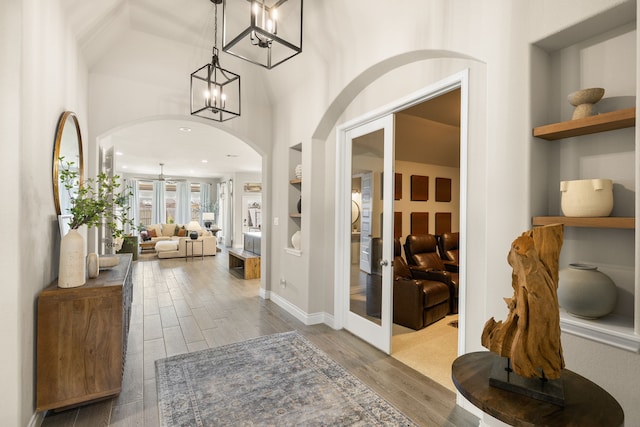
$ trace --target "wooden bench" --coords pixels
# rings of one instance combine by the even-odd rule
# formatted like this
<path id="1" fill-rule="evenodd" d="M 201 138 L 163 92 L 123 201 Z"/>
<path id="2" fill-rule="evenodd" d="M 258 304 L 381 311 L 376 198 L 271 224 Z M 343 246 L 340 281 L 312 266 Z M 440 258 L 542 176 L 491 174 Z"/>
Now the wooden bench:
<path id="1" fill-rule="evenodd" d="M 260 256 L 252 252 L 241 250 L 231 249 L 229 252 L 229 269 L 231 270 L 236 269 L 242 271 L 243 279 L 253 279 L 260 278 Z"/>

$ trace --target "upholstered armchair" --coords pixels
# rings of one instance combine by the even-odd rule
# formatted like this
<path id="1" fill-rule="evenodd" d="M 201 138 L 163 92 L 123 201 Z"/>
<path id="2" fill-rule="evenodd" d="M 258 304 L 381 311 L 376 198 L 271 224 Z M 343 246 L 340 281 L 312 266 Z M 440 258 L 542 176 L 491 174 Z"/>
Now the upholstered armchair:
<path id="1" fill-rule="evenodd" d="M 441 281 L 427 280 L 417 280 L 413 277 L 412 272 L 401 254 L 401 244 L 397 238 L 394 243 L 394 249 L 395 255 L 393 263 L 394 280 L 393 297 L 393 315 L 394 323 L 416 330 L 423 328 L 445 317 L 449 311 L 450 307 L 449 301 L 450 297 L 449 287 Z"/>
<path id="2" fill-rule="evenodd" d="M 412 272 L 413 277 L 417 279 L 436 280 L 443 282 L 449 286 L 450 294 L 450 313 L 458 313 L 458 273 L 447 271 L 444 263 L 437 251 L 437 241 L 435 236 L 428 234 L 423 235 L 411 235 L 407 236 L 404 246 L 406 259 Z"/>
<path id="3" fill-rule="evenodd" d="M 447 232 L 439 236 L 438 241 L 438 251 L 447 271 L 458 273 L 459 269 L 459 232 Z"/>

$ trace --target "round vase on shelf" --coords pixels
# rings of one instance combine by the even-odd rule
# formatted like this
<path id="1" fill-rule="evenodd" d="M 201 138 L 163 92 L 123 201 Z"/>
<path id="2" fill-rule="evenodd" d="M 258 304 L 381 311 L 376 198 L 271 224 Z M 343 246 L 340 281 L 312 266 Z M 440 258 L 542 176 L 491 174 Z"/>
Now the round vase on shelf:
<path id="1" fill-rule="evenodd" d="M 99 273 L 99 258 L 98 254 L 94 253 L 91 253 L 87 255 L 87 274 L 89 278 L 94 278 L 98 277 Z"/>
<path id="2" fill-rule="evenodd" d="M 605 274 L 599 271 L 594 265 L 575 263 L 566 268 L 559 271 L 558 300 L 560 306 L 573 316 L 589 319 L 595 319 L 611 313 L 615 307 L 617 298 L 617 289 L 615 283 Z"/>
<path id="3" fill-rule="evenodd" d="M 568 217 L 605 217 L 611 214 L 613 207 L 613 184 L 611 179 L 585 179 L 583 180 L 561 181 L 560 185 L 561 197 L 561 208 L 564 215 Z"/>
<path id="4" fill-rule="evenodd" d="M 300 250 L 301 246 L 301 233 L 300 231 L 296 231 L 292 236 L 291 241 L 293 248 L 297 250 Z"/>
<path id="5" fill-rule="evenodd" d="M 58 287 L 65 288 L 69 288 L 78 287 L 84 285 L 86 280 L 86 266 L 84 252 L 85 245 L 83 236 L 79 233 L 77 229 L 72 229 L 61 239 L 59 267 Z"/>

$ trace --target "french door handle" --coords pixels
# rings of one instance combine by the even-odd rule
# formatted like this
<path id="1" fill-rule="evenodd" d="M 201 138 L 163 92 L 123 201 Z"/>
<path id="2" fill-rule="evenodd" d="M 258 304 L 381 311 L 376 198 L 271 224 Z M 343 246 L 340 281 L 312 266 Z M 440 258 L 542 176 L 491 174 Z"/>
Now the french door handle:
<path id="1" fill-rule="evenodd" d="M 388 260 L 384 259 L 381 259 L 379 263 L 381 267 L 382 266 L 388 266 L 389 264 Z"/>

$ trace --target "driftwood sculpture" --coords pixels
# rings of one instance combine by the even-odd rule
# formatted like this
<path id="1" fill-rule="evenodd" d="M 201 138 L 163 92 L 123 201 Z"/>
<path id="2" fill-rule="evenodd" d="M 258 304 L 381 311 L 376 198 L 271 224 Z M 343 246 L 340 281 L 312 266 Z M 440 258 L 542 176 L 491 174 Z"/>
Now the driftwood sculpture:
<path id="1" fill-rule="evenodd" d="M 513 371 L 517 374 L 527 378 L 558 379 L 564 365 L 560 337 L 559 307 L 557 295 L 558 277 L 558 260 L 563 238 L 563 225 L 552 225 L 537 228 L 524 233 L 513 242 L 508 257 L 508 263 L 513 267 L 512 282 L 514 293 L 513 298 L 504 298 L 510 311 L 506 320 L 497 322 L 492 318 L 486 322 L 482 335 L 482 345 L 501 356 L 510 358 Z"/>

